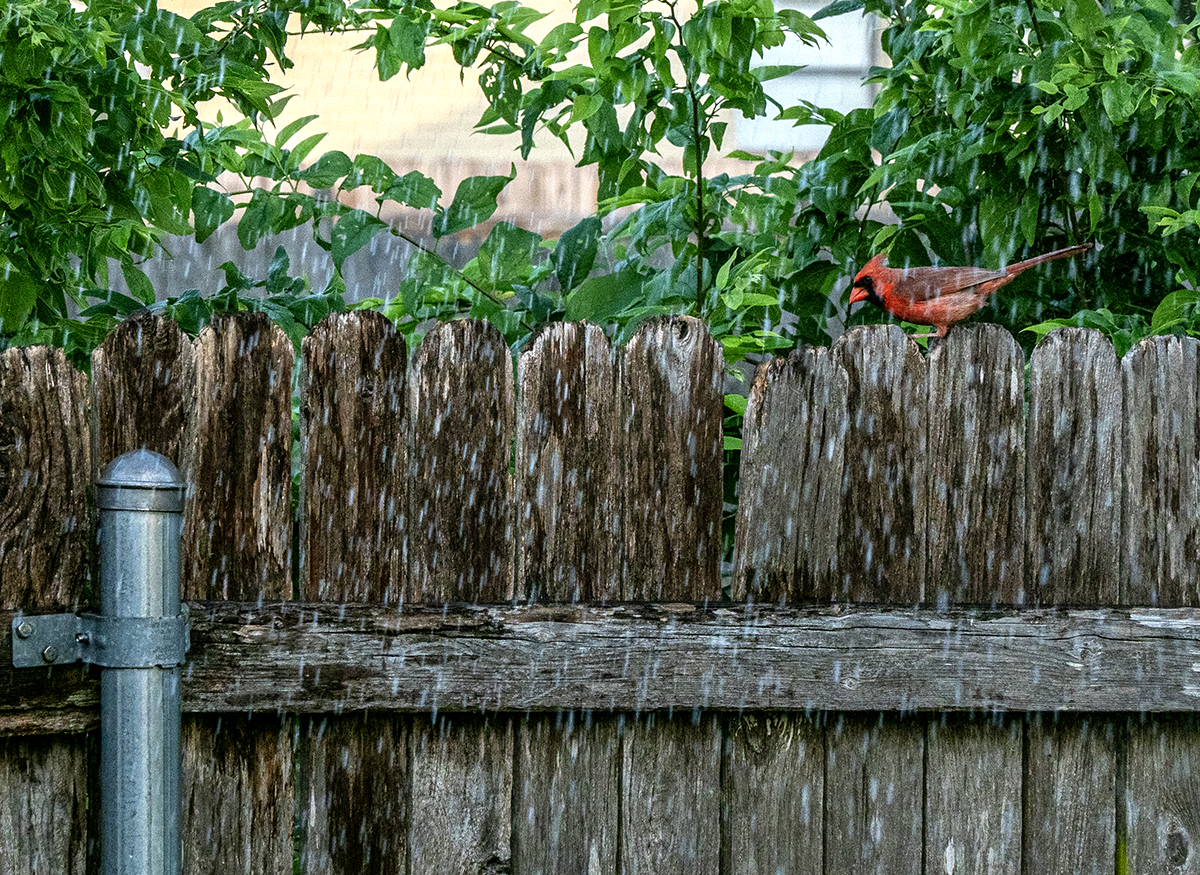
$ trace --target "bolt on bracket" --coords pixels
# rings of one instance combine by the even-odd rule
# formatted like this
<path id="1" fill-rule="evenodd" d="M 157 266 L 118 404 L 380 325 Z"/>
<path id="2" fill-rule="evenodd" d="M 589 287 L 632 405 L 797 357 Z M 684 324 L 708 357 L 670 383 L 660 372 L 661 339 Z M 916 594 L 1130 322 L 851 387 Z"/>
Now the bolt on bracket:
<path id="1" fill-rule="evenodd" d="M 14 617 L 12 623 L 12 660 L 15 668 L 67 664 L 79 661 L 107 668 L 169 668 L 185 664 L 190 642 L 190 627 L 187 606 L 183 605 L 179 616 L 159 618 L 130 618 L 102 616 L 93 614 L 64 614 Z"/>

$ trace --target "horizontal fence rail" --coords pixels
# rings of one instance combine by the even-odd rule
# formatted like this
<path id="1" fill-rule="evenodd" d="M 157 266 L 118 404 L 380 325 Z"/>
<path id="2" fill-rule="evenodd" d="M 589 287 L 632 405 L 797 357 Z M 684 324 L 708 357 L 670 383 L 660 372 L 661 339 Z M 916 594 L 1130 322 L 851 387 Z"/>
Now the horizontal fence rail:
<path id="1" fill-rule="evenodd" d="M 424 608 L 391 609 L 358 604 L 332 609 L 324 603 L 191 603 L 191 648 L 183 692 L 185 713 L 390 711 L 411 712 L 642 712 L 659 710 L 973 712 L 1033 711 L 1146 713 L 1195 710 L 1200 696 L 1200 612 L 1191 609 L 1027 611 L 1016 615 L 772 608 L 702 608 L 689 604 Z M 74 668 L 70 678 L 48 684 L 44 674 L 0 707 L 0 731 L 76 731 L 96 724 L 99 683 Z"/>
<path id="2" fill-rule="evenodd" d="M 172 323 L 148 316 L 125 323 L 94 354 L 90 382 L 53 349 L 0 352 L 0 613 L 11 616 L 90 608 L 97 526 L 89 495 L 99 467 L 143 445 L 174 459 L 187 480 L 181 589 L 193 610 L 193 647 L 184 670 L 184 872 L 198 872 L 657 872 L 1185 872 L 1199 859 L 1200 737 L 1195 723 L 1200 595 L 1200 342 L 1153 337 L 1119 359 L 1103 336 L 1077 328 L 1052 332 L 1029 357 L 1003 329 L 960 325 L 925 356 L 894 326 L 853 330 L 828 350 L 804 349 L 758 368 L 746 409 L 732 574 L 721 580 L 723 356 L 700 322 L 684 317 L 650 321 L 621 349 L 588 324 L 550 325 L 514 362 L 498 331 L 478 321 L 437 325 L 414 352 L 381 315 L 334 314 L 296 350 L 261 313 L 219 318 L 191 342 Z M 94 872 L 95 681 L 79 667 L 16 670 L 0 662 L 0 872 Z M 293 454 L 292 374 L 299 373 L 298 446 Z"/>

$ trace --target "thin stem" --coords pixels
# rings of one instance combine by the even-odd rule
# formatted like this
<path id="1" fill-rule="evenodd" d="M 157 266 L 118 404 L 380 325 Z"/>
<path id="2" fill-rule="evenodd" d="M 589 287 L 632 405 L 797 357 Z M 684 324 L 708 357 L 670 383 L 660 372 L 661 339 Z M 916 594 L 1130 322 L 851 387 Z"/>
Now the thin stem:
<path id="1" fill-rule="evenodd" d="M 704 270 L 706 247 L 706 219 L 704 198 L 703 153 L 702 146 L 703 126 L 706 120 L 702 118 L 701 104 L 697 90 L 697 82 L 693 74 L 693 66 L 685 63 L 684 67 L 691 118 L 693 145 L 695 151 L 696 221 L 695 229 L 697 246 L 696 305 L 698 314 L 703 314 L 705 302 Z M 673 2 L 668 4 L 670 18 L 675 25 L 678 38 L 677 51 L 685 48 L 682 35 L 683 29 L 676 15 L 676 6 Z M 698 2 L 697 13 L 703 3 Z"/>
<path id="2" fill-rule="evenodd" d="M 433 248 L 428 246 L 418 239 L 396 228 L 389 227 L 390 232 L 396 237 L 403 240 L 415 248 L 439 259 L 444 264 L 454 269 L 456 274 L 468 285 L 499 307 L 506 308 L 505 302 L 498 296 L 474 282 L 451 265 L 436 251 L 436 240 Z M 529 331 L 535 330 L 524 318 L 520 318 L 520 324 Z"/>
<path id="3" fill-rule="evenodd" d="M 1033 4 L 1033 0 L 1026 0 L 1026 4 L 1028 8 L 1031 18 L 1031 25 L 1038 41 L 1039 47 L 1045 47 L 1045 41 L 1038 22 L 1035 9 Z"/>

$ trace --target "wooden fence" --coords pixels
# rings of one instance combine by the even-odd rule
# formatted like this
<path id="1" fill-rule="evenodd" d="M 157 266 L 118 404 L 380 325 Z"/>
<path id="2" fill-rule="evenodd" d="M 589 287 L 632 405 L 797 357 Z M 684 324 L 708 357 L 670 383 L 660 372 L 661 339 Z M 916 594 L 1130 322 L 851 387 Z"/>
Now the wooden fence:
<path id="1" fill-rule="evenodd" d="M 1012 336 L 992 326 L 958 327 L 925 358 L 895 327 L 857 329 L 829 350 L 804 350 L 759 369 L 747 409 L 733 575 L 721 589 L 722 355 L 701 324 L 686 317 L 650 323 L 620 352 L 592 325 L 553 325 L 514 364 L 499 334 L 479 322 L 440 324 L 410 357 L 391 325 L 374 313 L 331 316 L 305 341 L 300 369 L 300 511 L 291 506 L 293 347 L 260 315 L 220 319 L 191 343 L 171 324 L 148 317 L 122 325 L 94 355 L 90 381 L 49 348 L 9 349 L 0 358 L 0 654 L 11 654 L 11 615 L 89 607 L 96 534 L 89 489 L 101 464 L 143 445 L 174 458 L 189 481 L 182 576 L 194 623 L 184 690 L 184 871 L 190 873 L 500 873 L 1182 873 L 1200 870 L 1200 729 L 1192 717 L 1200 690 L 1200 343 L 1170 337 L 1144 342 L 1119 361 L 1102 336 L 1077 329 L 1052 333 L 1026 362 Z M 0 874 L 95 872 L 98 680 L 79 666 L 15 670 L 0 662 Z"/>

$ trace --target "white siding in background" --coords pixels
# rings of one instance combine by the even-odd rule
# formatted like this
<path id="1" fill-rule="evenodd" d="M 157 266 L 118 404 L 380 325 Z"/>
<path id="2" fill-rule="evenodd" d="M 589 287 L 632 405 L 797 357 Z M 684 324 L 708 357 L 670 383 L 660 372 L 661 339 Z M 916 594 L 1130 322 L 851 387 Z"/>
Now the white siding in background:
<path id="1" fill-rule="evenodd" d="M 786 107 L 805 101 L 845 113 L 855 108 L 870 106 L 876 88 L 862 84 L 870 68 L 878 63 L 881 55 L 876 27 L 878 19 L 857 11 L 817 21 L 829 39 L 813 48 L 792 37 L 785 45 L 766 53 L 763 63 L 768 65 L 805 64 L 806 68 L 767 83 L 767 93 Z M 791 121 L 776 121 L 772 111 L 767 117 L 751 120 L 738 116 L 733 120 L 732 131 L 736 147 L 752 151 L 781 150 L 814 151 L 822 147 L 830 128 L 811 126 L 796 128 Z M 807 0 L 776 0 L 776 8 L 790 7 L 812 16 L 827 3 Z"/>

